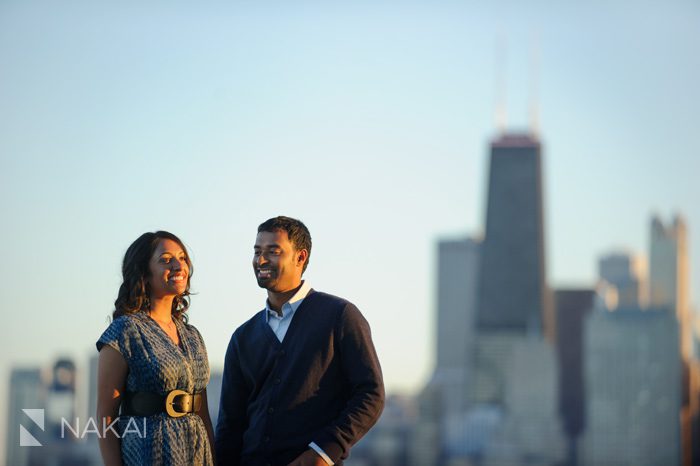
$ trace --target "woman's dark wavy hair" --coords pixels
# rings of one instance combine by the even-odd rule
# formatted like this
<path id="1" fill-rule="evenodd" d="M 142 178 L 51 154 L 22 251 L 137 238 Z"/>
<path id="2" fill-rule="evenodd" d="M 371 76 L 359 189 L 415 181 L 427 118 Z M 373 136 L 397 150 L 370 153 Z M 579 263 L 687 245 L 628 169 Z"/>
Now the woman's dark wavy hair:
<path id="1" fill-rule="evenodd" d="M 160 241 L 166 238 L 175 242 L 184 250 L 189 271 L 186 288 L 183 294 L 179 295 L 173 300 L 172 309 L 172 317 L 187 322 L 186 312 L 189 306 L 190 284 L 193 269 L 187 249 L 181 240 L 173 234 L 166 231 L 158 231 L 144 233 L 130 245 L 125 254 L 122 267 L 123 282 L 120 287 L 115 303 L 115 309 L 112 316 L 114 320 L 123 315 L 139 312 L 148 312 L 150 308 L 150 288 L 148 281 L 150 274 L 149 263 Z"/>

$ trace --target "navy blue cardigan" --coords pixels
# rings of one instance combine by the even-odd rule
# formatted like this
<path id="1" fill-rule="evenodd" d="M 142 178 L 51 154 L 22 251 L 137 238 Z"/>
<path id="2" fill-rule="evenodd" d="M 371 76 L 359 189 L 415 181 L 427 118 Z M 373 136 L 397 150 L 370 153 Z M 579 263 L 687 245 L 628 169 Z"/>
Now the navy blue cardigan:
<path id="1" fill-rule="evenodd" d="M 377 421 L 384 406 L 384 389 L 380 366 L 372 340 L 369 325 L 356 307 L 344 299 L 311 290 L 295 313 L 282 344 L 266 322 L 264 309 L 234 332 L 227 349 L 215 443 L 218 464 L 251 466 L 260 465 L 285 466 L 315 442 L 338 465 L 347 457 L 350 449 Z"/>

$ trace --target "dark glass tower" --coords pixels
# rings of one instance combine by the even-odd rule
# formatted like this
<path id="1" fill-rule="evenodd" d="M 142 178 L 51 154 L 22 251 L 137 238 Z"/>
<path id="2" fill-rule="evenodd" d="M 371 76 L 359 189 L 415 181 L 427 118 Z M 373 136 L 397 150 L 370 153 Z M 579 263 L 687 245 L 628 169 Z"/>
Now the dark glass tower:
<path id="1" fill-rule="evenodd" d="M 541 144 L 532 134 L 504 134 L 492 142 L 491 149 L 485 236 L 483 244 L 479 291 L 479 304 L 477 314 L 477 327 L 479 331 L 511 331 L 516 333 L 545 335 L 552 342 L 554 337 L 554 321 L 550 297 L 545 280 L 545 266 L 542 179 Z"/>

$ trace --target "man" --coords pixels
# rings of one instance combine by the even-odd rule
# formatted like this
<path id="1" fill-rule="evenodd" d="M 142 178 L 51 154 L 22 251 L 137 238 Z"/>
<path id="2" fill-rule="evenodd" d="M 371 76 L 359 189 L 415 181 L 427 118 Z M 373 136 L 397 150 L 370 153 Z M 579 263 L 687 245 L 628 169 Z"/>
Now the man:
<path id="1" fill-rule="evenodd" d="M 254 248 L 253 269 L 259 286 L 267 290 L 266 307 L 234 332 L 227 349 L 216 438 L 217 463 L 221 465 L 264 466 L 318 466 L 341 465 L 352 447 L 374 424 L 380 416 L 384 402 L 384 390 L 381 371 L 367 322 L 355 306 L 342 298 L 315 291 L 301 278 L 309 262 L 311 243 L 309 231 L 301 221 L 286 217 L 277 217 L 260 224 Z"/>

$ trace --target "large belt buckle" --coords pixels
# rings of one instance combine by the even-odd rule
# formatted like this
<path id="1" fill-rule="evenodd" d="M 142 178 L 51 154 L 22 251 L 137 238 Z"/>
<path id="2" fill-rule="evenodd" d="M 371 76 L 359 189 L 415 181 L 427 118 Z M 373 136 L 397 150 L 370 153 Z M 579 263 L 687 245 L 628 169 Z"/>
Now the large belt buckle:
<path id="1" fill-rule="evenodd" d="M 175 402 L 175 397 L 182 395 L 188 396 L 190 394 L 183 390 L 176 389 L 168 392 L 165 402 L 165 409 L 167 414 L 171 417 L 176 418 L 184 416 L 188 413 L 176 411 L 174 406 Z"/>

